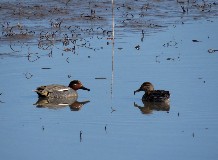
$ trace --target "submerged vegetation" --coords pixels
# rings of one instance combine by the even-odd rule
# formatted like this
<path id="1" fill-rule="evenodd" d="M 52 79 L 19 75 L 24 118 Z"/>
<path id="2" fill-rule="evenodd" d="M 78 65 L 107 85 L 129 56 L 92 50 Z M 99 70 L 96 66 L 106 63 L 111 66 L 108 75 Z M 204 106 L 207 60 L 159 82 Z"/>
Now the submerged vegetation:
<path id="1" fill-rule="evenodd" d="M 105 39 L 110 43 L 113 35 L 112 24 L 112 18 L 114 15 L 115 21 L 115 36 L 118 37 L 122 34 L 129 31 L 141 33 L 142 35 L 141 40 L 143 41 L 144 36 L 153 32 L 157 32 L 165 29 L 170 25 L 184 24 L 187 21 L 191 21 L 204 18 L 206 19 L 217 16 L 218 5 L 215 1 L 189 0 L 165 1 L 115 1 L 112 6 L 111 1 L 73 1 L 68 0 L 64 1 L 51 1 L 45 2 L 41 1 L 5 2 L 4 1 L 0 3 L 1 29 L 0 41 L 2 45 L 9 45 L 10 47 L 5 52 L 0 52 L 0 56 L 27 56 L 31 63 L 40 57 L 40 54 L 32 53 L 29 50 L 30 46 L 37 45 L 39 50 L 46 51 L 47 56 L 52 56 L 53 49 L 57 49 L 64 53 L 70 52 L 76 55 L 78 48 L 82 47 L 93 50 L 100 50 L 103 48 L 92 43 L 92 39 L 96 37 L 100 40 Z M 31 59 L 34 54 L 35 58 Z"/>

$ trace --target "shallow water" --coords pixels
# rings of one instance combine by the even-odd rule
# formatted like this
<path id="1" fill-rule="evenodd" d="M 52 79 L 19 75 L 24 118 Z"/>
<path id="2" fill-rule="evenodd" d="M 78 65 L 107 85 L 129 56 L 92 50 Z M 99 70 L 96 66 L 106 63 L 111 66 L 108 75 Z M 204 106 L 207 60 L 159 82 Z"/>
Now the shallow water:
<path id="1" fill-rule="evenodd" d="M 150 2 L 147 10 L 142 10 L 146 17 L 140 19 L 139 8 L 149 3 L 141 1 L 115 3 L 114 9 L 115 27 L 114 42 L 113 37 L 111 3 L 91 1 L 85 5 L 71 1 L 66 5 L 65 1 L 51 1 L 47 4 L 40 1 L 38 8 L 34 2 L 19 1 L 21 6 L 25 8 L 21 14 L 12 0 L 10 5 L 1 2 L 2 16 L 0 63 L 0 129 L 0 154 L 3 159 L 94 159 L 140 159 L 144 158 L 153 159 L 167 159 L 216 159 L 218 143 L 218 116 L 217 101 L 218 55 L 217 48 L 218 34 L 217 5 L 208 0 L 203 11 L 196 10 L 197 4 L 202 5 L 202 1 L 179 4 L 173 1 L 164 2 L 156 1 Z M 73 79 L 78 79 L 92 91 L 78 91 L 79 95 L 78 102 L 90 100 L 76 112 L 68 106 L 57 108 L 38 108 L 35 104 L 38 99 L 36 94 L 32 90 L 41 85 L 55 83 L 67 85 Z M 153 83 L 156 89 L 170 90 L 171 95 L 169 111 L 143 110 L 133 105 L 144 106 L 141 101 L 142 93 L 133 95 L 133 91 L 137 89 L 145 80 Z M 32 9 L 36 15 L 38 10 L 27 6 L 34 6 L 45 15 L 37 17 L 29 13 Z M 8 11 L 5 6 L 9 6 L 17 13 L 14 15 Z M 189 9 L 189 13 L 182 13 L 181 5 Z M 50 25 L 62 21 L 61 26 L 57 27 Z M 53 12 L 52 16 L 45 10 L 46 6 Z M 70 13 L 73 6 L 76 6 L 73 17 Z M 91 10 L 95 10 L 95 14 L 103 18 L 97 18 Z M 29 33 L 22 34 L 26 28 Z M 50 37 L 53 32 L 56 37 Z M 209 53 L 212 48 L 215 52 Z"/>

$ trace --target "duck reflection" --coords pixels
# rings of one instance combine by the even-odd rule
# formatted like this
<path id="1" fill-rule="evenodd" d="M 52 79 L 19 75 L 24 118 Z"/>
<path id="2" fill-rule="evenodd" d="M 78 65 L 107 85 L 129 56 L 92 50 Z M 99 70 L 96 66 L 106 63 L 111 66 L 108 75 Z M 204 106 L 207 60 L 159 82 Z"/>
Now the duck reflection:
<path id="1" fill-rule="evenodd" d="M 141 113 L 144 114 L 150 114 L 154 111 L 152 110 L 159 111 L 168 111 L 170 110 L 170 106 L 169 102 L 152 102 L 142 101 L 144 105 L 145 106 L 141 106 L 137 104 L 134 102 L 134 106 L 138 108 L 139 110 L 140 108 Z"/>
<path id="2" fill-rule="evenodd" d="M 69 98 L 39 98 L 37 102 L 33 105 L 36 105 L 37 108 L 43 108 L 56 109 L 60 109 L 64 107 L 69 106 L 71 111 L 79 111 L 83 106 L 84 105 L 89 102 L 91 101 L 87 101 L 79 102 L 77 101 L 77 97 L 71 97 Z"/>

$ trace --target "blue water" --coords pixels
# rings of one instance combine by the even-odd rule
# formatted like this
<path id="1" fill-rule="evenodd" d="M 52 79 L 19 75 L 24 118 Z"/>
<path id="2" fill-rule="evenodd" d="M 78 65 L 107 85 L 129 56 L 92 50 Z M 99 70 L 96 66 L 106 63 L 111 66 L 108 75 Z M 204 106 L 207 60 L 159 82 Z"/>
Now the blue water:
<path id="1" fill-rule="evenodd" d="M 1 37 L 2 42 L 0 56 L 0 134 L 0 154 L 2 158 L 7 160 L 20 159 L 66 159 L 146 159 L 189 159 L 210 160 L 218 158 L 217 148 L 218 144 L 218 119 L 217 96 L 218 86 L 217 82 L 218 74 L 218 52 L 208 53 L 208 49 L 218 49 L 217 43 L 218 39 L 218 22 L 216 17 L 211 19 L 204 18 L 171 25 L 161 31 L 150 32 L 145 34 L 143 40 L 141 30 L 137 29 L 131 32 L 131 27 L 126 31 L 115 27 L 114 47 L 112 41 L 107 35 L 100 38 L 95 35 L 85 37 L 86 42 L 91 44 L 92 49 L 77 45 L 75 53 L 62 51 L 69 46 L 64 46 L 60 42 L 52 46 L 52 55 L 49 55 L 51 49 L 45 50 L 39 49 L 34 38 L 28 43 L 6 41 Z M 33 104 L 38 100 L 37 96 L 32 90 L 41 85 L 57 83 L 67 85 L 72 79 L 79 79 L 90 91 L 78 91 L 79 95 L 78 101 L 90 101 L 78 111 L 71 111 L 68 105 L 59 109 L 38 108 Z M 145 81 L 153 82 L 155 89 L 169 90 L 171 95 L 169 112 L 152 110 L 150 114 L 143 114 L 134 104 L 144 107 L 141 101 L 142 93 L 132 94 Z M 19 51 L 12 54 L 9 44 L 13 44 L 14 50 Z M 139 51 L 134 47 L 140 45 Z M 196 40 L 201 42 L 192 42 Z"/>

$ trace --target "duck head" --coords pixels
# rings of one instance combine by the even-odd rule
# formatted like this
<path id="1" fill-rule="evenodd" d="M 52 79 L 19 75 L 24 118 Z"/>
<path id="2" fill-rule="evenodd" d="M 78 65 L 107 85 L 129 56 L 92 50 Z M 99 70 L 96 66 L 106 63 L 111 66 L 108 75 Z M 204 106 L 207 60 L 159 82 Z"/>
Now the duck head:
<path id="1" fill-rule="evenodd" d="M 154 90 L 154 88 L 152 84 L 153 83 L 148 82 L 144 82 L 138 90 L 134 91 L 134 96 L 136 92 L 138 92 L 143 91 L 148 93 L 149 92 Z"/>
<path id="2" fill-rule="evenodd" d="M 79 90 L 80 89 L 89 91 L 91 90 L 83 86 L 83 84 L 78 80 L 74 80 L 72 81 L 71 81 L 68 87 L 72 88 L 74 90 Z"/>

